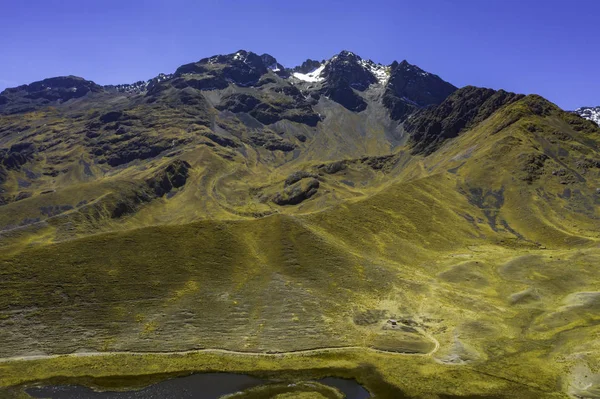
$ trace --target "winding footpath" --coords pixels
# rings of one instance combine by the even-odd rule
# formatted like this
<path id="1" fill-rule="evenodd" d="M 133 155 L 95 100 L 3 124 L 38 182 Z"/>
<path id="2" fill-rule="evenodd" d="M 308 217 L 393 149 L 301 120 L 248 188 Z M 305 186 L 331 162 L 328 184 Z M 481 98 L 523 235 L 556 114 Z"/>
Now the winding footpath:
<path id="1" fill-rule="evenodd" d="M 290 355 L 311 355 L 323 353 L 342 352 L 352 350 L 367 351 L 384 354 L 403 356 L 431 356 L 438 351 L 440 344 L 433 336 L 419 328 L 419 332 L 425 336 L 433 342 L 435 346 L 429 353 L 413 353 L 389 351 L 360 346 L 327 347 L 283 352 L 249 352 L 220 349 L 205 349 L 182 351 L 160 352 L 135 352 L 131 351 L 97 352 L 85 352 L 57 355 L 37 355 L 1 358 L 0 363 L 51 359 L 69 357 L 88 357 L 101 356 L 124 355 L 138 356 L 153 355 L 160 355 L 171 356 L 207 353 L 242 356 L 271 357 L 275 358 Z"/>

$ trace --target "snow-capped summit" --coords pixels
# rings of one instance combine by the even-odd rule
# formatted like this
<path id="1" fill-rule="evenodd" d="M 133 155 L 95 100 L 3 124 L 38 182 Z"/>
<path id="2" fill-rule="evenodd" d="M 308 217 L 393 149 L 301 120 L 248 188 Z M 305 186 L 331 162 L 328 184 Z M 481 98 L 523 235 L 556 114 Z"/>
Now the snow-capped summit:
<path id="1" fill-rule="evenodd" d="M 366 60 L 352 52 L 345 50 L 326 61 L 320 62 L 312 60 L 307 60 L 300 66 L 293 69 L 293 77 L 302 81 L 314 83 L 315 82 L 344 80 L 354 88 L 361 90 L 365 90 L 369 85 L 377 83 L 385 85 L 390 75 L 390 67 L 378 64 L 370 60 Z"/>
<path id="2" fill-rule="evenodd" d="M 359 56 L 349 51 L 345 50 L 330 59 L 326 64 L 323 74 L 327 81 L 331 84 L 337 86 L 342 83 L 350 85 L 353 88 L 362 91 L 367 89 L 370 85 L 378 82 L 379 80 L 372 70 L 371 65 L 366 62 Z"/>
<path id="3" fill-rule="evenodd" d="M 360 64 L 368 70 L 376 77 L 378 81 L 381 85 L 385 85 L 389 79 L 390 75 L 391 67 L 376 63 L 371 60 L 360 60 Z"/>
<path id="4" fill-rule="evenodd" d="M 598 107 L 583 107 L 576 109 L 578 110 L 573 111 L 578 114 L 584 118 L 592 121 L 599 125 L 600 125 L 600 106 L 596 106 Z"/>
<path id="5" fill-rule="evenodd" d="M 309 59 L 294 68 L 287 68 L 269 54 L 259 54 L 241 49 L 236 52 L 211 56 L 181 66 L 172 74 L 161 74 L 150 80 L 127 84 L 100 86 L 81 84 L 65 77 L 30 85 L 25 88 L 6 89 L 0 96 L 0 112 L 13 112 L 29 105 L 31 95 L 40 96 L 40 103 L 51 101 L 64 101 L 96 92 L 119 93 L 127 95 L 146 95 L 153 100 L 162 92 L 171 87 L 181 90 L 188 87 L 195 90 L 206 91 L 223 90 L 233 86 L 292 94 L 296 97 L 315 103 L 322 98 L 340 105 L 354 112 L 360 112 L 366 109 L 370 99 L 376 98 L 385 107 L 389 109 L 392 119 L 401 119 L 416 109 L 441 103 L 456 87 L 406 61 L 383 65 L 346 50 L 342 51 L 328 59 L 320 61 Z M 47 88 L 49 83 L 60 88 L 54 91 Z"/>
<path id="6" fill-rule="evenodd" d="M 391 110 L 393 118 L 399 119 L 418 108 L 441 103 L 446 97 L 458 88 L 444 81 L 436 75 L 430 73 L 406 61 L 398 62 L 394 61 L 391 65 L 383 65 L 368 59 L 364 59 L 350 51 L 345 50 L 324 61 L 307 60 L 301 65 L 290 70 L 292 83 L 300 81 L 311 83 L 306 89 L 318 91 L 322 95 L 340 104 L 348 109 L 358 112 L 365 109 L 367 105 L 360 93 L 372 89 L 381 90 L 383 104 Z"/>

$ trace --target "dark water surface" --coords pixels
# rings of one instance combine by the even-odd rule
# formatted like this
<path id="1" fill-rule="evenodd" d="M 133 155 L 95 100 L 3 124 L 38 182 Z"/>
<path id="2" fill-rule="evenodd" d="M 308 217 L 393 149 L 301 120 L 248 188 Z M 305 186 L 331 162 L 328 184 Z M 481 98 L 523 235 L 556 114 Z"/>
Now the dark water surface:
<path id="1" fill-rule="evenodd" d="M 369 392 L 363 387 L 354 380 L 350 379 L 345 379 L 329 377 L 319 380 L 320 383 L 336 388 L 343 393 L 344 393 L 347 399 L 366 399 L 370 398 Z"/>
<path id="2" fill-rule="evenodd" d="M 110 391 L 98 392 L 86 387 L 74 385 L 34 387 L 26 389 L 27 394 L 35 398 L 66 399 L 155 399 L 169 398 L 186 399 L 190 398 L 199 399 L 217 399 L 224 395 L 241 391 L 268 383 L 269 381 L 260 379 L 242 374 L 222 373 L 204 373 L 166 380 L 139 390 L 122 392 Z M 347 399 L 366 399 L 370 398 L 369 392 L 354 380 L 328 377 L 318 381 L 324 384 L 338 389 L 345 394 Z"/>

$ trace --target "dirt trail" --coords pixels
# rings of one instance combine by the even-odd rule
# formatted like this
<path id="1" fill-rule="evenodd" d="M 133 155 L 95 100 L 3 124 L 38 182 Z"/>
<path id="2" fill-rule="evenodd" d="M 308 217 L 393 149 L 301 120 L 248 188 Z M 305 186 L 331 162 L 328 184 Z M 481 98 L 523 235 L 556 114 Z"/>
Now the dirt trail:
<path id="1" fill-rule="evenodd" d="M 143 356 L 146 355 L 185 355 L 199 353 L 216 353 L 228 355 L 254 356 L 269 357 L 278 357 L 288 355 L 308 355 L 329 352 L 341 352 L 351 350 L 360 350 L 402 356 L 432 356 L 439 348 L 440 344 L 434 337 L 423 331 L 419 331 L 434 343 L 435 347 L 429 353 L 410 353 L 394 352 L 359 346 L 329 347 L 301 350 L 282 352 L 250 352 L 236 351 L 221 349 L 205 349 L 184 351 L 166 352 L 132 352 L 128 351 L 112 352 L 84 352 L 60 355 L 38 355 L 14 357 L 4 358 L 0 359 L 0 363 L 4 363 L 16 361 L 27 361 L 34 360 L 51 359 L 63 357 L 87 357 L 100 356 L 123 355 Z"/>

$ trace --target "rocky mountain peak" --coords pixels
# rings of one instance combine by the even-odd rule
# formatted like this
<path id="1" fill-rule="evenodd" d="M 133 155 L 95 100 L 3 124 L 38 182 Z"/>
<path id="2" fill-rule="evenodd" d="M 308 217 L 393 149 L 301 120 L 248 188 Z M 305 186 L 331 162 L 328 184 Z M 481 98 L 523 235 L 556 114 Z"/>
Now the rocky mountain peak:
<path id="1" fill-rule="evenodd" d="M 0 106 L 5 105 L 9 109 L 4 109 L 0 108 L 0 112 L 8 113 L 19 112 L 23 112 L 32 109 L 36 106 L 44 105 L 53 102 L 62 102 L 77 98 L 80 98 L 90 93 L 99 93 L 104 91 L 103 87 L 95 83 L 76 76 L 62 76 L 42 80 L 27 85 L 23 85 L 13 88 L 9 88 L 0 93 Z"/>
<path id="2" fill-rule="evenodd" d="M 323 96 L 354 112 L 365 110 L 367 106 L 363 92 L 372 89 L 384 88 L 383 96 L 379 97 L 389 110 L 393 119 L 399 120 L 424 106 L 440 103 L 457 88 L 437 77 L 406 61 L 396 62 L 389 66 L 378 64 L 345 49 L 327 60 L 321 61 L 308 59 L 294 69 L 287 69 L 270 54 L 259 54 L 242 49 L 233 53 L 216 55 L 180 66 L 173 74 L 161 74 L 152 79 L 131 84 L 100 86 L 77 77 L 59 77 L 8 90 L 0 98 L 0 112 L 22 112 L 57 103 L 98 91 L 135 95 L 145 93 L 151 101 L 157 101 L 159 94 L 172 89 L 178 90 L 191 89 L 202 91 L 222 90 L 232 85 L 243 87 L 266 88 L 261 90 L 273 90 L 291 94 L 296 102 L 310 97 L 313 103 Z M 275 79 L 273 73 L 284 79 L 292 78 L 288 82 Z M 294 84 L 301 84 L 300 88 L 294 88 Z"/>
<path id="3" fill-rule="evenodd" d="M 233 58 L 232 64 L 243 65 L 247 66 L 251 68 L 260 69 L 266 69 L 266 66 L 263 60 L 263 57 L 255 53 L 242 50 L 240 50 L 234 54 L 232 58 Z M 231 58 L 231 55 L 227 56 Z"/>
<path id="4" fill-rule="evenodd" d="M 342 50 L 341 52 L 336 55 L 332 57 L 330 61 L 335 61 L 339 60 L 347 62 L 357 62 L 361 60 L 361 57 L 350 51 L 346 50 Z"/>
<path id="5" fill-rule="evenodd" d="M 377 78 L 360 56 L 346 50 L 344 50 L 337 55 L 331 58 L 324 68 L 323 73 L 324 78 L 332 85 L 337 86 L 344 84 L 350 85 L 353 88 L 362 91 L 366 90 L 371 84 L 378 82 Z"/>
<path id="6" fill-rule="evenodd" d="M 176 74 L 195 73 L 199 74 L 208 73 L 216 77 L 215 71 L 219 70 L 223 71 L 227 80 L 240 85 L 248 85 L 258 80 L 263 75 L 271 71 L 285 78 L 288 74 L 284 66 L 277 62 L 276 58 L 267 53 L 260 55 L 253 52 L 244 50 L 238 50 L 237 52 L 225 55 L 218 55 L 202 59 L 196 63 L 188 64 L 181 67 L 177 70 Z"/>
<path id="7" fill-rule="evenodd" d="M 223 64 L 231 67 L 255 71 L 261 73 L 267 73 L 267 68 L 263 60 L 263 57 L 253 52 L 242 50 L 240 50 L 235 53 L 225 55 L 221 55 L 207 59 L 201 60 L 199 64 Z"/>
<path id="8" fill-rule="evenodd" d="M 70 75 L 45 79 L 41 81 L 34 82 L 30 84 L 6 89 L 1 93 L 7 95 L 17 93 L 21 91 L 28 93 L 29 98 L 45 98 L 50 97 L 54 99 L 59 97 L 67 99 L 80 97 L 90 92 L 98 92 L 102 91 L 102 87 L 91 81 L 86 80 L 80 77 Z"/>
<path id="9" fill-rule="evenodd" d="M 237 52 L 225 55 L 218 55 L 203 59 L 195 64 L 204 65 L 222 65 L 249 70 L 254 70 L 265 74 L 269 70 L 276 72 L 283 71 L 285 68 L 277 62 L 276 58 L 267 53 L 259 55 L 253 52 L 244 50 L 238 50 Z"/>
<path id="10" fill-rule="evenodd" d="M 412 111 L 412 107 L 423 107 L 440 104 L 444 100 L 457 89 L 456 87 L 433 74 L 427 72 L 415 65 L 411 64 L 404 59 L 401 63 L 393 62 L 390 68 L 390 76 L 386 86 L 386 90 L 384 96 L 384 104 L 389 108 L 394 119 L 400 119 Z"/>
<path id="11" fill-rule="evenodd" d="M 402 62 L 398 63 L 395 69 L 396 74 L 400 73 L 401 70 L 404 75 L 411 75 L 425 77 L 432 75 L 421 68 L 414 64 L 410 64 L 407 60 L 403 60 Z"/>
<path id="12" fill-rule="evenodd" d="M 269 67 L 277 68 L 276 60 L 271 56 L 267 54 L 260 56 L 255 53 L 244 50 L 240 50 L 234 53 L 223 55 L 217 55 L 202 59 L 198 62 L 182 65 L 175 71 L 174 77 L 180 77 L 186 75 L 200 75 L 205 80 L 211 80 L 210 87 L 223 88 L 229 83 L 234 83 L 240 86 L 250 86 L 258 82 L 261 76 L 269 72 Z M 273 61 L 276 63 L 269 65 L 265 65 Z"/>
<path id="13" fill-rule="evenodd" d="M 309 59 L 300 66 L 293 69 L 293 76 L 300 80 L 312 83 L 326 81 L 328 85 L 333 86 L 347 85 L 354 89 L 361 91 L 365 90 L 372 84 L 377 83 L 385 85 L 389 76 L 390 68 L 381 64 L 377 64 L 370 60 L 365 60 L 356 54 L 347 50 L 343 50 L 329 60 L 321 62 Z"/>
<path id="14" fill-rule="evenodd" d="M 146 91 L 153 86 L 159 83 L 172 78 L 174 76 L 171 74 L 160 73 L 155 77 L 146 81 L 138 81 L 134 83 L 130 84 L 107 85 L 103 87 L 106 91 L 113 92 L 132 94 L 138 94 L 142 93 Z"/>
<path id="15" fill-rule="evenodd" d="M 455 86 L 443 80 L 438 76 L 425 71 L 417 66 L 405 60 L 399 63 L 394 62 L 391 67 L 390 77 L 387 83 L 385 96 L 389 97 L 391 96 L 418 107 L 425 107 L 429 105 L 439 104 L 457 89 Z M 392 115 L 398 118 L 404 116 L 406 107 L 402 105 L 401 110 L 392 111 Z M 396 101 L 395 105 L 399 105 Z"/>
<path id="16" fill-rule="evenodd" d="M 260 56 L 262 60 L 263 64 L 267 69 L 272 71 L 280 76 L 285 77 L 289 76 L 289 73 L 284 66 L 277 61 L 275 57 L 265 53 Z"/>
<path id="17" fill-rule="evenodd" d="M 307 74 L 312 72 L 319 68 L 324 62 L 317 61 L 317 60 L 308 59 L 305 61 L 299 66 L 292 68 L 292 72 L 297 73 L 303 74 Z"/>

